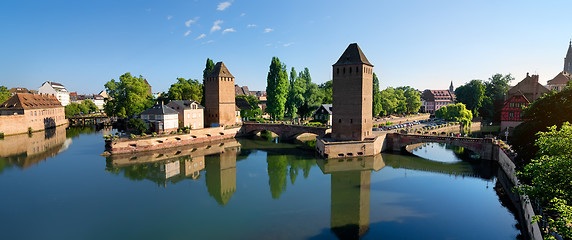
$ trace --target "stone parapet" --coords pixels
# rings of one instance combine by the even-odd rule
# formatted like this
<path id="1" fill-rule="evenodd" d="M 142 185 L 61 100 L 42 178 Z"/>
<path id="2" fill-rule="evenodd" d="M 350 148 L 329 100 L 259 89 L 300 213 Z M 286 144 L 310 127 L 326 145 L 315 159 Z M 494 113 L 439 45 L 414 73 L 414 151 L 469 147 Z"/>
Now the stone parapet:
<path id="1" fill-rule="evenodd" d="M 385 135 L 380 135 L 369 138 L 367 138 L 363 141 L 334 141 L 328 138 L 317 138 L 316 143 L 316 150 L 321 157 L 325 158 L 338 158 L 351 157 L 368 156 L 372 156 L 381 153 L 385 148 Z"/>

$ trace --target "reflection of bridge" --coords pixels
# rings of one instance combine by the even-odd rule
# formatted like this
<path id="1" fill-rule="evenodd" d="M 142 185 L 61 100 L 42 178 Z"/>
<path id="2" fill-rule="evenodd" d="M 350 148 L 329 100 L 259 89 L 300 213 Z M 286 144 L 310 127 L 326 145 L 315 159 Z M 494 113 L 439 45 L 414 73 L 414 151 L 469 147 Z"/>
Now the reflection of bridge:
<path id="1" fill-rule="evenodd" d="M 314 127 L 298 125 L 276 124 L 256 123 L 252 123 L 246 122 L 242 124 L 241 134 L 250 135 L 255 134 L 263 130 L 272 132 L 279 135 L 280 139 L 292 139 L 304 133 L 308 133 L 315 134 L 321 137 L 331 132 L 331 129 L 320 127 Z"/>
<path id="2" fill-rule="evenodd" d="M 444 143 L 466 148 L 480 155 L 481 159 L 490 160 L 496 160 L 496 157 L 494 155 L 495 151 L 494 144 L 492 139 L 473 138 L 457 137 L 436 136 L 418 135 L 413 135 L 390 133 L 392 134 L 387 134 L 387 148 L 396 151 L 400 151 L 409 145 L 415 144 L 432 142 L 439 143 Z"/>

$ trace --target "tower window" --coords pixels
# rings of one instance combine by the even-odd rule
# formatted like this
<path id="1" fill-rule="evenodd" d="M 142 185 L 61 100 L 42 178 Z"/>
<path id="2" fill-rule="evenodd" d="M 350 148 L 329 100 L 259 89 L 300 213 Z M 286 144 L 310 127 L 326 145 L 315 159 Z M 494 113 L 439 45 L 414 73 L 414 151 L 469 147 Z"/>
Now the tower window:
<path id="1" fill-rule="evenodd" d="M 341 123 L 341 119 L 339 119 L 339 123 Z"/>
<path id="2" fill-rule="evenodd" d="M 343 69 L 343 73 L 344 75 L 346 71 L 345 70 L 345 66 Z"/>
<path id="3" fill-rule="evenodd" d="M 350 123 L 353 123 L 353 119 L 350 119 Z"/>
<path id="4" fill-rule="evenodd" d="M 337 74 L 339 75 L 339 68 L 335 69 L 337 70 Z"/>
<path id="5" fill-rule="evenodd" d="M 356 65 L 356 73 L 359 73 L 358 67 Z"/>
<path id="6" fill-rule="evenodd" d="M 350 66 L 349 68 L 349 72 L 351 75 L 352 72 L 352 68 Z"/>

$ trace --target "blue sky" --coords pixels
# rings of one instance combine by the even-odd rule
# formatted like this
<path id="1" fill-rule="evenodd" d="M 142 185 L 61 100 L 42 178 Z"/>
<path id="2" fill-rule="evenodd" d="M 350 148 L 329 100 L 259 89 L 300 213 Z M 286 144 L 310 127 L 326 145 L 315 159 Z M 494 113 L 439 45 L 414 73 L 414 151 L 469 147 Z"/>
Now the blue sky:
<path id="1" fill-rule="evenodd" d="M 25 1 L 7 0 L 0 2 L 0 85 L 36 89 L 45 81 L 55 81 L 63 84 L 71 91 L 88 94 L 102 91 L 106 82 L 128 72 L 146 77 L 153 88 L 153 92 L 166 91 L 177 77 L 201 79 L 206 57 L 224 62 L 236 79 L 236 84 L 249 86 L 250 90 L 264 90 L 271 57 L 276 56 L 290 68 L 300 71 L 307 66 L 315 83 L 323 83 L 331 78 L 331 67 L 350 43 L 357 42 L 374 67 L 383 88 L 408 85 L 418 89 L 446 89 L 453 80 L 455 87 L 474 79 L 487 79 L 495 73 L 512 74 L 519 82 L 528 72 L 539 74 L 543 84 L 562 70 L 564 57 L 572 34 L 571 1 L 499 1 L 495 0 L 467 1 L 324 1 L 320 0 L 264 1 L 192 1 L 119 1 Z"/>

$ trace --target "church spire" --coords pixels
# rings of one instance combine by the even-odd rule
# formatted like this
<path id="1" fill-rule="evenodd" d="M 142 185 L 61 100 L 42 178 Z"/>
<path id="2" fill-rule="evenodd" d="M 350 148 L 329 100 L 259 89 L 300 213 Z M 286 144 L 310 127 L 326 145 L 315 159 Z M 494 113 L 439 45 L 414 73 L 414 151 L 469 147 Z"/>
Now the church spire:
<path id="1" fill-rule="evenodd" d="M 569 47 L 565 58 L 564 67 L 563 71 L 568 73 L 572 73 L 572 39 L 569 43 Z"/>
<path id="2" fill-rule="evenodd" d="M 449 87 L 449 90 L 452 94 L 454 91 L 453 82 L 451 80 L 451 83 Z"/>

